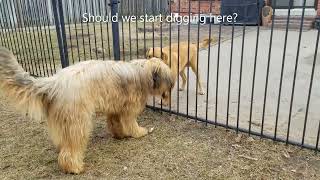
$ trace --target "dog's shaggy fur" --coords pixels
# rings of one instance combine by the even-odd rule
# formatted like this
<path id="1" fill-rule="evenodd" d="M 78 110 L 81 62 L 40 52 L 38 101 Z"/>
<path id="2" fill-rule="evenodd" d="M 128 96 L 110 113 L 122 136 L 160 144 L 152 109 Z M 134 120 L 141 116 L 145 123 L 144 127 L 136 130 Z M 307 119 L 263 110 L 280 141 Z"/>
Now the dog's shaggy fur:
<path id="1" fill-rule="evenodd" d="M 106 61 L 101 61 L 95 60 L 82 62 L 64 69 L 60 71 L 52 77 L 35 79 L 23 70 L 12 53 L 8 50 L 0 47 L 0 89 L 12 102 L 19 110 L 24 111 L 34 118 L 39 119 L 46 119 L 48 124 L 49 133 L 54 144 L 59 150 L 58 162 L 63 171 L 70 173 L 79 173 L 83 171 L 83 163 L 84 153 L 92 128 L 91 118 L 97 109 L 102 112 L 107 116 L 107 123 L 111 133 L 117 138 L 131 137 L 138 138 L 148 134 L 150 130 L 139 126 L 136 119 L 145 107 L 148 95 L 162 95 L 173 87 L 174 83 L 174 77 L 169 67 L 159 59 L 155 58 L 148 60 L 135 60 L 129 63 L 124 62 Z"/>
<path id="2" fill-rule="evenodd" d="M 198 93 L 203 96 L 205 93 L 202 85 L 202 81 L 200 75 L 200 71 L 196 64 L 198 63 L 197 54 L 198 48 L 196 43 L 180 42 L 179 47 L 178 43 L 171 44 L 171 46 L 167 46 L 162 48 L 162 50 L 160 47 L 150 48 L 149 49 L 146 54 L 147 58 L 150 58 L 155 57 L 160 58 L 168 65 L 170 65 L 171 69 L 175 76 L 176 79 L 179 73 L 182 79 L 182 87 L 178 89 L 182 91 L 185 89 L 187 78 L 184 70 L 185 70 L 186 67 L 190 66 L 192 70 L 195 74 L 197 77 L 197 81 L 199 89 Z M 210 43 L 215 43 L 219 40 L 215 37 L 214 37 L 210 39 L 205 39 L 201 42 L 199 44 L 199 48 L 206 48 L 208 47 Z M 189 51 L 189 61 L 188 58 L 188 49 Z M 179 60 L 178 57 L 178 51 L 179 51 Z M 170 54 L 171 53 L 171 57 L 170 59 Z M 179 71 L 178 68 L 178 64 L 179 66 Z M 171 48 L 171 52 L 170 52 L 170 48 Z"/>

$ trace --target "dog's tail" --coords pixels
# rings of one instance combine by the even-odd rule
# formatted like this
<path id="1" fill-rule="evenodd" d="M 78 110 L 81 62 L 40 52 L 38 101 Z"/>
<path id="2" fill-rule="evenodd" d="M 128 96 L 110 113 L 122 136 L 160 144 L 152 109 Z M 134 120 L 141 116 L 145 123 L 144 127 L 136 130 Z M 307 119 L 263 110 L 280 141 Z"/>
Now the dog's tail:
<path id="1" fill-rule="evenodd" d="M 200 44 L 200 48 L 208 48 L 209 44 L 217 42 L 217 39 L 214 37 L 210 39 L 209 38 L 202 40 L 202 42 Z"/>
<path id="2" fill-rule="evenodd" d="M 13 53 L 8 50 L 4 48 L 0 47 L 0 90 L 2 94 L 6 96 L 18 110 L 29 115 L 35 119 L 42 119 L 47 116 L 46 109 L 48 102 L 45 88 L 41 88 L 41 83 L 37 83 L 39 81 L 32 77 L 22 69 L 22 68 L 18 63 L 16 58 Z"/>

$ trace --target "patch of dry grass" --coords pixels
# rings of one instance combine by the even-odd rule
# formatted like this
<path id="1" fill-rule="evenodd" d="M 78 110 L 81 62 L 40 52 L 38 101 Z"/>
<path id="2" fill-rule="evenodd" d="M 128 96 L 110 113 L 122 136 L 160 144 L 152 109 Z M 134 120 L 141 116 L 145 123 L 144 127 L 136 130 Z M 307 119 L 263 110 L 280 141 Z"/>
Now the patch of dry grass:
<path id="1" fill-rule="evenodd" d="M 154 133 L 140 139 L 132 139 L 118 140 L 111 138 L 105 129 L 104 117 L 100 116 L 94 118 L 95 126 L 85 159 L 86 165 L 86 171 L 80 175 L 65 175 L 59 169 L 57 163 L 57 152 L 48 139 L 45 122 L 36 122 L 23 117 L 11 110 L 5 102 L 0 100 L 0 142 L 1 146 L 0 155 L 0 179 L 15 179 L 24 178 L 29 179 L 42 178 L 47 179 L 51 178 L 58 179 L 91 179 L 95 178 L 118 179 L 214 179 L 320 179 L 320 156 L 312 151 L 278 143 L 245 135 L 238 135 L 232 131 L 227 131 L 221 128 L 207 127 L 200 123 L 163 113 L 147 110 L 139 117 L 139 123 L 144 126 L 156 128 Z"/>

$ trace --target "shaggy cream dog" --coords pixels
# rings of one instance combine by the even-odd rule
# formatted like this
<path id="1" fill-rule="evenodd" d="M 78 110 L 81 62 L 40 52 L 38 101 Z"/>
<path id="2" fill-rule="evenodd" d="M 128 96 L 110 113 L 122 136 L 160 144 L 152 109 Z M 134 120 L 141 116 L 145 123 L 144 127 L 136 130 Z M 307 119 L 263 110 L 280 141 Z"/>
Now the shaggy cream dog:
<path id="1" fill-rule="evenodd" d="M 145 107 L 148 96 L 153 95 L 166 97 L 164 92 L 170 91 L 174 83 L 174 78 L 172 73 L 167 65 L 157 58 L 153 58 L 149 60 L 135 60 L 131 62 L 99 61 L 97 60 L 85 61 L 63 69 L 53 76 L 45 78 L 33 78 L 21 68 L 13 54 L 9 50 L 0 47 L 0 89 L 12 102 L 18 109 L 27 113 L 33 118 L 40 119 L 46 119 L 48 124 L 49 133 L 54 144 L 59 149 L 58 162 L 64 172 L 77 174 L 83 171 L 83 162 L 85 149 L 92 129 L 91 117 L 98 109 L 106 114 L 108 127 L 115 138 L 133 137 L 138 138 L 146 135 L 154 129 L 147 129 L 138 125 L 136 119 Z"/>

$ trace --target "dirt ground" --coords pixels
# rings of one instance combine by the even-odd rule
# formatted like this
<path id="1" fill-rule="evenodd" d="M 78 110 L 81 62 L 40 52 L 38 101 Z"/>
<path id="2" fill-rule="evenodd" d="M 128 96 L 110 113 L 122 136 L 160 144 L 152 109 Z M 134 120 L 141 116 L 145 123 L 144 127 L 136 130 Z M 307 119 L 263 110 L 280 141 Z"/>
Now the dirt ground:
<path id="1" fill-rule="evenodd" d="M 79 175 L 66 175 L 59 170 L 57 163 L 57 152 L 49 140 L 46 128 L 46 123 L 29 120 L 14 112 L 4 101 L 0 98 L 0 160 L 0 179 L 33 179 L 37 178 L 46 179 L 138 179 L 213 179 L 320 179 L 320 155 L 312 151 L 284 144 L 245 135 L 238 135 L 234 132 L 212 126 L 206 126 L 200 123 L 163 113 L 146 110 L 139 118 L 139 124 L 148 127 L 155 127 L 155 132 L 141 139 L 132 139 L 118 140 L 111 138 L 105 129 L 104 117 L 96 116 L 95 121 L 95 126 L 85 159 L 85 172 Z"/>

